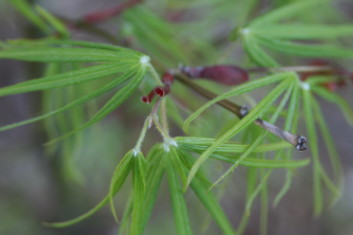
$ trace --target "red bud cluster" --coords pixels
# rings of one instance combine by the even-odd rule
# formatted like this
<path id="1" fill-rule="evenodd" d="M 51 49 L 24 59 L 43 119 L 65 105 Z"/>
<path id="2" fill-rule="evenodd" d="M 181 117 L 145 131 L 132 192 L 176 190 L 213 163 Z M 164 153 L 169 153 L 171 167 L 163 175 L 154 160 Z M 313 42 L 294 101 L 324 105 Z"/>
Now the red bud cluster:
<path id="1" fill-rule="evenodd" d="M 163 97 L 169 93 L 170 93 L 171 87 L 174 81 L 174 78 L 172 74 L 168 72 L 166 72 L 162 77 L 162 82 L 164 85 L 163 87 L 159 86 L 155 87 L 147 96 L 143 96 L 141 99 L 142 102 L 146 103 L 150 103 L 153 99 L 155 95 L 160 96 L 158 97 Z"/>

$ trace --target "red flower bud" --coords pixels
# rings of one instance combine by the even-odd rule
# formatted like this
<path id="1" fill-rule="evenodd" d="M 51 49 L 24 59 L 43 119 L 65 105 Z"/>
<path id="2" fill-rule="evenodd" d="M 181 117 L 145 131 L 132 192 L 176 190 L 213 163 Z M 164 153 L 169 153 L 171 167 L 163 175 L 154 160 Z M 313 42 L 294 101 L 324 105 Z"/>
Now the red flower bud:
<path id="1" fill-rule="evenodd" d="M 155 95 L 158 95 L 159 97 L 163 97 L 169 93 L 170 93 L 171 87 L 174 81 L 174 78 L 172 74 L 168 72 L 166 72 L 162 77 L 162 81 L 164 85 L 163 87 L 158 86 L 156 87 L 146 96 L 141 97 L 141 101 L 145 103 L 150 103 L 153 99 Z"/>
<path id="2" fill-rule="evenodd" d="M 162 97 L 166 95 L 170 92 L 170 87 L 166 85 L 167 86 L 161 87 L 155 87 L 154 89 L 154 93 L 159 96 Z"/>
<path id="3" fill-rule="evenodd" d="M 186 75 L 191 78 L 200 78 L 212 80 L 218 83 L 226 85 L 237 85 L 242 83 L 248 81 L 249 77 L 247 71 L 239 67 L 231 65 L 214 65 L 216 66 L 194 67 L 180 67 L 180 71 Z"/>

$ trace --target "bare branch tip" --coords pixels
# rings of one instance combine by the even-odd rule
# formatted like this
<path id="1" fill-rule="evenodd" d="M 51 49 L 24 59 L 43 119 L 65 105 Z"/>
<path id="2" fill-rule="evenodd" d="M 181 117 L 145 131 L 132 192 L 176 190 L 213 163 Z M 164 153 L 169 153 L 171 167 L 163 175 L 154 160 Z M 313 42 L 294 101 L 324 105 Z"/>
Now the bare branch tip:
<path id="1" fill-rule="evenodd" d="M 308 148 L 306 148 L 307 138 L 304 136 L 298 136 L 297 141 L 297 142 L 296 146 L 295 146 L 298 151 L 304 151 Z"/>

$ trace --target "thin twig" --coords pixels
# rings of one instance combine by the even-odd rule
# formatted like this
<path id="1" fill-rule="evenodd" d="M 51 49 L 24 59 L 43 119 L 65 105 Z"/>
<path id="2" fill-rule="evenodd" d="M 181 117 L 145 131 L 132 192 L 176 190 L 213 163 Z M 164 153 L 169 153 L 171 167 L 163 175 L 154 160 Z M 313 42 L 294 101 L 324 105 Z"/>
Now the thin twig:
<path id="1" fill-rule="evenodd" d="M 286 131 L 268 122 L 258 118 L 254 123 L 259 126 L 288 142 L 294 146 L 295 146 L 297 150 L 302 151 L 306 150 L 306 145 L 307 141 L 306 137 L 300 135 L 296 135 Z M 186 76 L 182 74 L 175 74 L 174 77 L 179 81 L 193 90 L 202 96 L 206 98 L 211 100 L 217 97 L 217 95 L 210 91 L 200 86 L 192 81 Z M 217 104 L 223 107 L 236 115 L 241 119 L 247 114 L 249 110 L 245 106 L 241 106 L 234 103 L 226 99 L 220 101 L 218 101 Z"/>

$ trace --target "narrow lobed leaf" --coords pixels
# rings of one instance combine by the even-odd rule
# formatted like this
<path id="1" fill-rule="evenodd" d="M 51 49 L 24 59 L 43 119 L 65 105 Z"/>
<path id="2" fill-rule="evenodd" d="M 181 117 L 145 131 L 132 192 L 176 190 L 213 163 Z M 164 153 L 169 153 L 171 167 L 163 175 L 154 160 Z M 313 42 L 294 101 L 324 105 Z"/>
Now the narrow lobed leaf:
<path id="1" fill-rule="evenodd" d="M 312 96 L 309 90 L 303 90 L 304 115 L 308 134 L 308 138 L 310 139 L 309 146 L 312 154 L 313 162 L 313 181 L 314 195 L 313 199 L 314 203 L 314 215 L 318 215 L 322 212 L 323 206 L 323 200 L 321 180 L 321 168 L 319 158 L 319 150 L 316 129 L 314 120 L 314 116 L 312 108 Z"/>
<path id="2" fill-rule="evenodd" d="M 147 157 L 147 162 L 148 160 L 147 167 L 148 165 L 146 185 L 149 185 L 146 189 L 145 197 L 144 208 L 142 216 L 142 225 L 141 229 L 143 229 L 146 225 L 152 212 L 155 202 L 157 198 L 158 191 L 163 177 L 166 166 L 165 154 L 162 147 L 158 145 L 153 148 L 154 151 L 149 153 Z M 149 160 L 153 157 L 153 161 Z M 154 164 L 149 164 L 152 163 Z"/>
<path id="3" fill-rule="evenodd" d="M 310 159 L 292 160 L 281 160 L 263 159 L 253 158 L 249 157 L 240 161 L 240 157 L 236 156 L 223 155 L 217 154 L 212 154 L 211 156 L 212 158 L 224 161 L 231 163 L 236 163 L 240 165 L 248 167 L 265 168 L 297 168 L 306 166 L 310 163 Z"/>
<path id="4" fill-rule="evenodd" d="M 42 78 L 35 79 L 27 81 L 17 84 L 11 86 L 0 88 L 0 96 L 4 96 L 29 92 L 49 89 L 73 85 L 97 79 L 119 73 L 134 68 L 133 64 L 127 64 L 109 64 L 97 65 L 73 71 L 68 72 L 61 74 L 49 76 Z"/>
<path id="5" fill-rule="evenodd" d="M 257 39 L 250 35 L 247 35 L 243 37 L 243 44 L 244 48 L 248 55 L 257 65 L 271 68 L 274 67 L 279 67 L 279 64 L 269 55 L 262 49 L 256 41 L 256 40 Z"/>
<path id="6" fill-rule="evenodd" d="M 51 32 L 50 27 L 37 15 L 33 10 L 31 5 L 25 0 L 10 0 L 9 2 L 20 12 L 30 21 L 45 33 L 49 33 Z"/>
<path id="7" fill-rule="evenodd" d="M 330 91 L 328 91 L 322 88 L 320 88 L 316 86 L 312 86 L 311 88 L 314 92 L 316 94 L 320 96 L 320 97 L 333 103 L 336 104 L 343 114 L 346 120 L 349 125 L 353 126 L 353 111 L 347 101 L 338 95 Z"/>
<path id="8" fill-rule="evenodd" d="M 174 165 L 171 158 L 178 158 L 178 156 L 172 153 L 176 152 L 170 152 L 165 156 L 168 157 L 167 171 L 170 193 L 172 203 L 175 222 L 176 226 L 177 234 L 184 235 L 192 234 L 191 227 L 188 216 L 187 207 L 184 199 L 184 195 L 182 189 L 181 183 L 178 177 L 177 178 L 177 173 Z"/>
<path id="9" fill-rule="evenodd" d="M 266 35 L 267 38 L 283 39 L 296 40 L 301 40 L 316 39 L 320 40 L 327 39 L 335 39 L 341 37 L 348 37 L 353 35 L 353 25 L 321 25 L 297 23 L 292 23 L 290 24 L 276 24 L 264 25 L 258 28 L 251 29 L 251 33 L 255 35 L 260 36 Z"/>
<path id="10" fill-rule="evenodd" d="M 216 222 L 219 226 L 224 234 L 228 235 L 232 235 L 235 234 L 234 230 L 229 220 L 225 214 L 220 204 L 217 200 L 216 196 L 210 191 L 208 189 L 209 185 L 207 183 L 206 185 L 199 180 L 198 177 L 194 177 L 196 178 L 192 181 L 190 186 L 198 198 L 205 207 Z"/>
<path id="11" fill-rule="evenodd" d="M 127 177 L 132 170 L 133 168 L 133 163 L 134 155 L 132 151 L 129 151 L 120 161 L 118 165 L 116 167 L 113 174 L 110 185 L 109 190 L 108 197 L 112 213 L 116 221 L 118 222 L 118 218 L 114 205 L 113 197 L 120 189 L 124 183 Z"/>
<path id="12" fill-rule="evenodd" d="M 276 39 L 272 39 L 262 36 L 257 38 L 259 43 L 264 46 L 272 50 L 288 54 L 299 56 L 309 57 L 316 58 L 353 58 L 353 50 L 346 48 L 323 44 L 308 44 L 292 42 L 285 41 Z"/>
<path id="13" fill-rule="evenodd" d="M 215 142 L 215 139 L 211 138 L 195 137 L 175 137 L 175 139 L 180 147 L 180 148 L 191 151 L 205 151 L 211 144 Z M 230 154 L 237 153 L 241 153 L 245 151 L 251 146 L 248 144 L 241 144 L 231 143 L 227 142 L 218 147 L 215 151 L 215 153 L 220 154 L 224 154 L 228 153 Z M 256 153 L 275 151 L 292 147 L 289 143 L 283 141 L 283 142 L 274 143 L 259 145 L 255 148 L 253 152 Z"/>
<path id="14" fill-rule="evenodd" d="M 143 234 L 143 215 L 145 195 L 146 185 L 146 160 L 141 152 L 134 156 L 133 173 L 133 193 L 132 198 L 133 196 L 132 209 L 131 227 L 130 234 L 133 235 L 138 235 Z"/>
<path id="15" fill-rule="evenodd" d="M 71 35 L 70 34 L 64 23 L 62 22 L 49 12 L 43 8 L 36 4 L 35 9 L 44 19 L 50 23 L 50 24 L 62 37 L 67 38 Z"/>
<path id="16" fill-rule="evenodd" d="M 5 59 L 12 59 L 35 62 L 99 62 L 131 62 L 136 64 L 139 60 L 139 55 L 130 51 L 125 50 L 118 52 L 109 50 L 101 49 L 86 48 L 48 47 L 41 46 L 35 47 L 31 47 L 27 46 L 25 47 L 10 47 L 4 48 L 0 50 L 0 58 Z"/>

